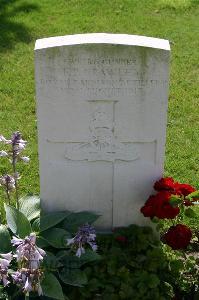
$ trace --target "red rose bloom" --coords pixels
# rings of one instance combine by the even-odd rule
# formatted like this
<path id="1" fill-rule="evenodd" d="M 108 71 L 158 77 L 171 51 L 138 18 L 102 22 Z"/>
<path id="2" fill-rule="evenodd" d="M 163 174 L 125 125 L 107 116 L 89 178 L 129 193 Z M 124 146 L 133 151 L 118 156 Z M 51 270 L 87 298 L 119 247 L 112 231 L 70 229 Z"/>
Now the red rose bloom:
<path id="1" fill-rule="evenodd" d="M 160 219 L 165 219 L 163 218 L 171 219 L 175 218 L 179 213 L 180 211 L 179 207 L 174 207 L 170 204 L 169 200 L 170 202 L 171 193 L 167 191 L 161 191 L 155 195 L 150 196 L 148 200 L 147 200 L 145 204 L 141 209 L 141 211 L 145 217 L 150 217 L 152 218 L 156 216 L 157 217 Z"/>
<path id="2" fill-rule="evenodd" d="M 141 209 L 140 211 L 142 212 L 145 217 L 149 217 L 153 218 L 155 215 L 155 208 L 156 196 L 152 195 L 148 198 L 148 199 L 145 204 Z"/>
<path id="3" fill-rule="evenodd" d="M 115 238 L 118 242 L 125 243 L 127 242 L 127 238 L 124 236 L 118 236 Z"/>
<path id="4" fill-rule="evenodd" d="M 157 191 L 168 190 L 166 191 L 174 192 L 175 188 L 175 183 L 173 179 L 174 178 L 168 177 L 164 178 L 162 178 L 158 181 L 156 181 L 154 185 L 154 189 Z"/>
<path id="5" fill-rule="evenodd" d="M 174 250 L 185 249 L 188 245 L 189 244 L 192 237 L 192 233 L 190 229 L 190 228 L 185 225 L 181 224 L 177 224 L 176 226 L 173 226 L 164 234 L 163 239 L 167 245 L 168 245 Z"/>
<path id="6" fill-rule="evenodd" d="M 167 191 L 160 191 L 156 196 L 157 200 L 156 201 L 156 209 L 155 207 L 156 212 L 155 215 L 160 219 L 165 219 L 163 218 L 171 219 L 175 218 L 179 213 L 180 211 L 179 207 L 174 207 L 170 204 L 169 200 L 170 202 L 171 193 Z"/>
<path id="7" fill-rule="evenodd" d="M 186 196 L 190 194 L 195 191 L 196 191 L 196 189 L 190 185 L 186 184 L 184 184 L 176 183 L 175 188 L 177 194 Z"/>

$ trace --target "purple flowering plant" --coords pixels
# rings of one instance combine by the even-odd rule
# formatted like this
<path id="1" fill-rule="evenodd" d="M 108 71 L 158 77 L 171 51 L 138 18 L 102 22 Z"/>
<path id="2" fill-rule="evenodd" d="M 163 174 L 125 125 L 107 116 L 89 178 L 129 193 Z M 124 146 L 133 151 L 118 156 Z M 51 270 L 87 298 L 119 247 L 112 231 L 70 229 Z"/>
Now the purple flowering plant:
<path id="1" fill-rule="evenodd" d="M 95 251 L 97 250 L 96 239 L 96 232 L 93 226 L 89 225 L 90 224 L 86 224 L 82 226 L 81 226 L 78 231 L 74 238 L 70 238 L 72 239 L 67 239 L 67 245 L 72 245 L 72 249 L 73 247 L 76 251 L 76 255 L 77 257 L 81 257 L 81 255 L 85 253 L 85 245 L 89 245 L 93 251 Z"/>
<path id="2" fill-rule="evenodd" d="M 0 177 L 0 186 L 5 192 L 4 206 L 7 224 L 0 224 L 0 288 L 5 296 L 5 300 L 14 300 L 31 299 L 32 295 L 36 299 L 40 299 L 42 295 L 52 299 L 62 300 L 66 299 L 63 290 L 63 285 L 78 286 L 84 285 L 87 281 L 83 266 L 91 261 L 99 260 L 100 256 L 96 253 L 97 249 L 96 240 L 96 233 L 94 227 L 91 225 L 99 216 L 93 213 L 87 212 L 72 213 L 68 211 L 64 212 L 46 213 L 40 210 L 40 200 L 38 196 L 31 196 L 19 197 L 19 183 L 20 177 L 17 168 L 19 162 L 28 163 L 30 159 L 22 153 L 26 148 L 27 142 L 22 138 L 22 134 L 16 130 L 9 140 L 0 134 L 0 144 L 4 145 L 0 153 L 0 158 L 9 160 L 10 166 L 10 171 Z M 77 266 L 74 268 L 74 260 Z"/>
<path id="3" fill-rule="evenodd" d="M 159 280 L 158 275 L 160 263 L 157 264 L 157 269 L 148 269 L 143 258 L 147 255 L 143 253 L 139 265 L 135 256 L 135 249 L 140 259 L 140 249 L 151 248 L 148 255 L 151 262 L 161 248 L 157 248 L 156 241 L 153 248 L 148 229 L 142 229 L 133 225 L 128 228 L 118 230 L 108 237 L 100 235 L 97 238 L 95 229 L 92 224 L 98 219 L 99 215 L 89 212 L 72 212 L 68 211 L 48 213 L 40 210 L 40 200 L 38 196 L 31 196 L 19 197 L 19 187 L 20 177 L 17 168 L 19 162 L 29 163 L 29 158 L 23 155 L 27 144 L 20 132 L 15 132 L 9 140 L 0 134 L 0 144 L 4 145 L 0 153 L 0 159 L 8 159 L 11 166 L 9 172 L 0 176 L 0 186 L 5 192 L 4 206 L 6 218 L 6 224 L 0 224 L 0 299 L 7 300 L 52 299 L 58 300 L 75 299 L 95 299 L 95 297 L 106 295 L 114 291 L 114 297 L 122 293 L 122 299 L 132 299 L 135 295 L 135 290 L 129 290 L 129 279 L 137 290 L 136 268 L 138 268 L 137 276 L 139 276 L 141 269 L 145 275 L 140 289 L 142 294 L 144 286 L 148 295 L 152 283 L 150 280 L 155 279 L 154 288 L 165 283 Z M 195 277 L 194 288 L 198 286 L 198 268 Z M 152 291 L 147 299 L 152 299 L 154 295 Z M 124 290 L 123 284 L 126 280 L 127 285 Z M 108 289 L 106 292 L 106 282 L 108 282 Z M 156 271 L 158 276 L 153 277 Z M 171 271 L 167 268 L 165 273 Z M 190 266 L 193 270 L 193 262 Z M 97 244 L 101 245 L 99 250 Z"/>

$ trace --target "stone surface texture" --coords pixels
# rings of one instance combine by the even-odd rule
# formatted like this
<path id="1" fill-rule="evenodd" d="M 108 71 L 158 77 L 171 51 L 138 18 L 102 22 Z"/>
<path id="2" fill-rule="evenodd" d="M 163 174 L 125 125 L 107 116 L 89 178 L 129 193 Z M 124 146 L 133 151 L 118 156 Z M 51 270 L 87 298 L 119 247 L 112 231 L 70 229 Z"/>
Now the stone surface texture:
<path id="1" fill-rule="evenodd" d="M 170 48 L 167 40 L 138 36 L 129 35 L 96 33 L 47 38 L 36 41 L 35 52 L 36 93 L 37 103 L 41 194 L 43 210 L 52 211 L 68 210 L 77 211 L 94 211 L 102 214 L 96 225 L 103 230 L 109 230 L 113 227 L 124 226 L 132 223 L 144 224 L 144 219 L 140 213 L 140 208 L 152 191 L 154 181 L 162 176 L 163 171 L 165 140 L 166 134 L 168 91 L 168 72 Z"/>

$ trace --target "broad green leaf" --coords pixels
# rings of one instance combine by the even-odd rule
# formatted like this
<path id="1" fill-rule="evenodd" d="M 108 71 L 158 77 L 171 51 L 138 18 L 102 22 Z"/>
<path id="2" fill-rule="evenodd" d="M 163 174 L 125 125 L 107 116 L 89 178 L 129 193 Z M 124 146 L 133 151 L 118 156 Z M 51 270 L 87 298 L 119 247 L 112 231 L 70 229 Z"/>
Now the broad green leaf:
<path id="1" fill-rule="evenodd" d="M 79 269 L 82 265 L 82 264 L 79 258 L 76 256 L 67 251 L 62 251 L 58 252 L 56 256 L 58 260 L 62 264 L 68 269 Z"/>
<path id="2" fill-rule="evenodd" d="M 84 264 L 92 262 L 101 260 L 101 256 L 99 254 L 92 250 L 88 249 L 87 249 L 84 254 L 83 253 L 79 259 L 80 261 L 81 266 L 82 265 L 84 265 Z"/>
<path id="3" fill-rule="evenodd" d="M 77 228 L 82 225 L 87 223 L 91 224 L 95 222 L 100 216 L 95 213 L 91 212 L 86 212 L 86 211 L 84 212 L 72 213 L 68 216 L 66 218 L 63 223 L 63 227 L 68 231 L 71 232 L 75 232 L 79 229 Z"/>
<path id="4" fill-rule="evenodd" d="M 11 240 L 9 232 L 6 226 L 4 225 L 0 225 L 0 253 L 6 253 L 10 252 L 12 248 L 11 245 Z"/>
<path id="5" fill-rule="evenodd" d="M 63 294 L 62 288 L 58 280 L 52 273 L 47 272 L 44 274 L 44 278 L 42 282 L 41 281 L 41 285 L 43 292 L 43 294 L 51 299 L 64 300 L 65 300 L 65 298 Z"/>
<path id="6" fill-rule="evenodd" d="M 43 263 L 42 265 L 44 266 L 45 270 L 56 271 L 57 271 L 57 269 L 61 266 L 63 265 L 58 261 L 57 257 L 52 253 L 47 251 L 46 250 L 46 255 L 44 257 Z"/>
<path id="7" fill-rule="evenodd" d="M 101 258 L 101 256 L 95 252 L 89 249 L 83 254 L 82 254 L 80 258 L 74 255 L 71 255 L 71 253 L 67 251 L 62 251 L 58 252 L 56 256 L 59 261 L 65 266 L 68 268 L 73 269 L 77 269 L 81 268 L 84 264 L 96 261 L 99 261 Z"/>
<path id="8" fill-rule="evenodd" d="M 59 228 L 52 228 L 42 232 L 42 237 L 52 246 L 56 248 L 66 248 L 67 243 L 67 239 L 70 238 L 70 233 L 63 229 Z"/>
<path id="9" fill-rule="evenodd" d="M 38 218 L 36 218 L 32 224 L 32 230 L 35 232 L 40 232 L 40 217 Z"/>
<path id="10" fill-rule="evenodd" d="M 193 192 L 186 197 L 188 199 L 196 199 L 194 198 L 198 199 L 197 198 L 199 199 L 199 190 L 198 190 L 194 192 Z"/>
<path id="11" fill-rule="evenodd" d="M 30 221 L 38 217 L 39 217 L 40 213 L 40 198 L 37 196 L 28 196 L 21 198 L 19 201 L 19 209 L 27 218 Z"/>
<path id="12" fill-rule="evenodd" d="M 6 204 L 4 204 L 5 209 L 6 213 L 6 217 L 7 223 L 11 231 L 15 234 L 22 238 L 23 238 L 30 234 L 32 230 L 31 227 L 30 223 L 24 214 L 18 210 L 16 208 Z"/>
<path id="13" fill-rule="evenodd" d="M 59 274 L 60 279 L 66 284 L 74 286 L 82 287 L 83 285 L 87 284 L 87 278 L 86 273 L 78 269 L 75 269 L 63 268 Z"/>
<path id="14" fill-rule="evenodd" d="M 62 212 L 50 213 L 43 215 L 41 215 L 40 220 L 40 231 L 44 231 L 48 229 L 53 227 L 62 221 L 69 215 L 72 213 L 67 211 L 66 212 Z"/>
<path id="15" fill-rule="evenodd" d="M 42 248 L 49 247 L 50 246 L 47 240 L 46 240 L 42 237 L 41 236 L 37 236 L 37 238 L 36 243 L 38 247 Z"/>
<path id="16" fill-rule="evenodd" d="M 185 216 L 190 217 L 188 218 L 193 218 L 197 217 L 197 215 L 193 209 L 189 207 L 187 208 L 186 208 L 184 212 Z"/>

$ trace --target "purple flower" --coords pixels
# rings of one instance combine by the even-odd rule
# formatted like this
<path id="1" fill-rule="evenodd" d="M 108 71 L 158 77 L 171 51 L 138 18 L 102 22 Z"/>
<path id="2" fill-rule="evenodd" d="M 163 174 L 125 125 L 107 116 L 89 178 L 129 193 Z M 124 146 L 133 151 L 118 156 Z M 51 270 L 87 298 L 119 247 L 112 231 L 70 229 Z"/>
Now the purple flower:
<path id="1" fill-rule="evenodd" d="M 12 240 L 11 241 L 12 244 L 17 247 L 16 255 L 17 261 L 24 265 L 28 268 L 32 270 L 39 268 L 41 262 L 46 254 L 44 250 L 36 246 L 36 234 L 31 232 L 30 236 L 29 236 L 24 239 L 19 239 L 15 237 L 14 236 Z"/>
<path id="2" fill-rule="evenodd" d="M 0 254 L 0 256 L 3 258 L 0 258 L 0 279 L 3 283 L 4 286 L 6 286 L 10 283 L 8 279 L 8 268 L 12 259 L 12 254 L 10 253 L 6 253 L 8 254 Z"/>
<path id="3" fill-rule="evenodd" d="M 96 233 L 95 228 L 88 224 L 84 224 L 86 225 L 81 226 L 78 231 L 74 238 L 70 239 L 67 239 L 67 245 L 72 245 L 76 250 L 77 248 L 76 255 L 77 256 L 79 257 L 86 252 L 85 251 L 84 245 L 89 244 L 93 251 L 95 251 L 97 250 L 97 246 L 95 241 L 96 239 Z"/>
<path id="4" fill-rule="evenodd" d="M 22 150 L 24 150 L 27 142 L 26 141 L 22 139 L 22 137 L 21 133 L 17 131 L 18 132 L 13 133 L 11 140 L 12 148 L 13 161 L 16 161 L 17 157 L 18 157 Z"/>
<path id="5" fill-rule="evenodd" d="M 8 153 L 6 151 L 2 150 L 0 152 L 0 157 L 4 157 L 8 156 Z"/>
<path id="6" fill-rule="evenodd" d="M 5 175 L 0 177 L 0 186 L 4 186 L 6 188 L 7 192 L 9 192 L 15 189 L 15 181 L 14 177 L 8 174 Z"/>
<path id="7" fill-rule="evenodd" d="M 20 157 L 20 159 L 26 163 L 28 163 L 30 160 L 30 158 L 25 156 L 24 157 Z"/>
<path id="8" fill-rule="evenodd" d="M 20 147 L 18 148 L 24 149 L 27 142 L 26 141 L 22 139 L 22 136 L 20 132 L 18 131 L 16 132 L 14 132 L 12 136 L 11 141 L 12 145 L 16 146 L 17 145 Z"/>
<path id="9" fill-rule="evenodd" d="M 2 142 L 6 144 L 10 144 L 12 141 L 11 140 L 7 140 L 3 135 L 0 135 L 0 142 Z"/>
<path id="10" fill-rule="evenodd" d="M 5 151 L 4 150 L 0 151 L 0 156 L 6 157 L 4 156 L 9 156 L 11 157 L 10 161 L 14 164 L 16 163 L 18 159 L 20 159 L 27 163 L 29 162 L 29 158 L 27 157 L 21 157 L 20 155 L 23 149 L 24 150 L 26 146 L 26 141 L 22 139 L 22 136 L 20 132 L 18 131 L 16 132 L 14 132 L 10 140 L 7 140 L 4 136 L 0 135 L 0 142 L 2 142 L 5 144 L 10 144 L 12 147 L 11 151 L 8 152 L 8 153 Z"/>
<path id="11" fill-rule="evenodd" d="M 34 291 L 38 293 L 38 295 L 42 295 L 42 291 L 40 283 L 41 278 L 43 274 L 40 268 L 40 264 L 46 254 L 44 250 L 36 246 L 36 234 L 32 232 L 29 236 L 24 239 L 20 239 L 14 236 L 10 243 L 17 247 L 16 254 L 17 261 L 20 267 L 17 271 L 12 274 L 12 277 L 15 283 L 22 287 L 24 293 L 29 293 L 30 291 Z"/>
<path id="12" fill-rule="evenodd" d="M 28 293 L 32 291 L 37 292 L 39 296 L 43 294 L 40 282 L 41 278 L 43 275 L 43 274 L 39 269 L 33 270 L 23 268 L 15 272 L 13 272 L 12 276 L 14 283 L 21 287 L 24 293 Z"/>

